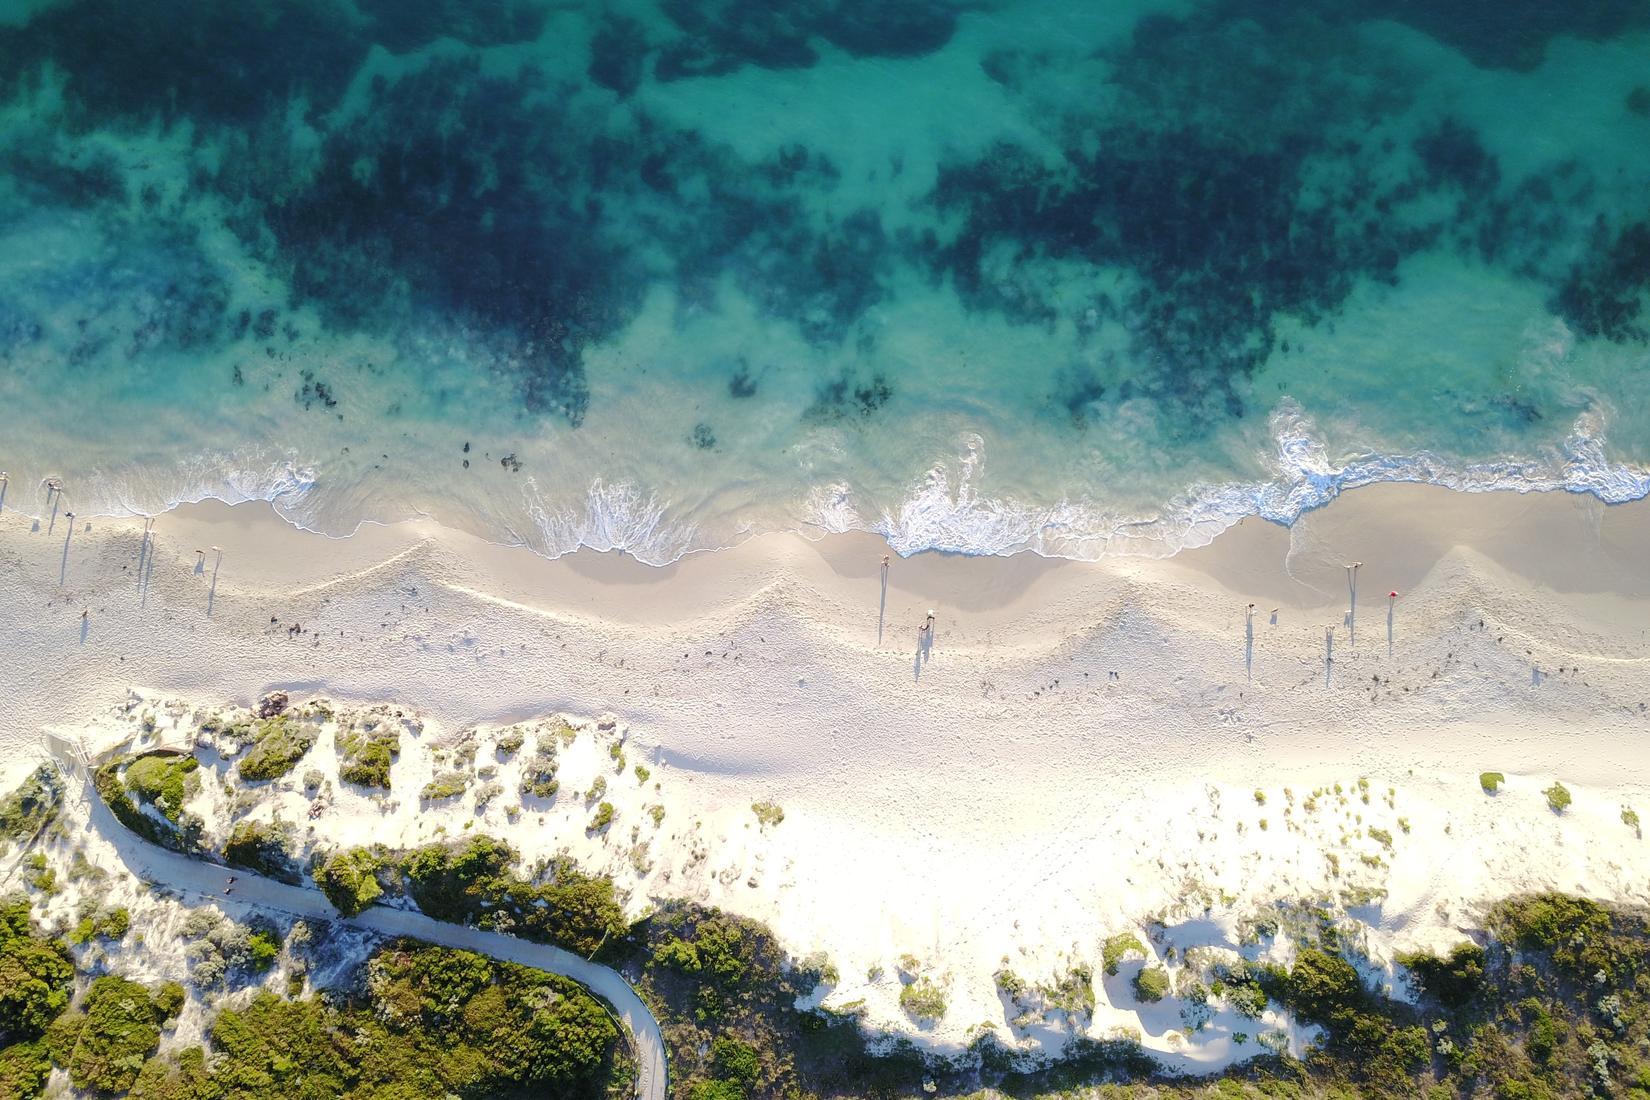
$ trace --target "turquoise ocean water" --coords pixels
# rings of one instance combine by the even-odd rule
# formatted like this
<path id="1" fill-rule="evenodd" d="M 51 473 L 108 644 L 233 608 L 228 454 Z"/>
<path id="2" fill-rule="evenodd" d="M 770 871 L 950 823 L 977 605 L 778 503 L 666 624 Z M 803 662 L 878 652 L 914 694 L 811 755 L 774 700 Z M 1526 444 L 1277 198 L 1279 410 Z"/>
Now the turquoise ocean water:
<path id="1" fill-rule="evenodd" d="M 1348 485 L 1386 479 L 1586 491 L 1620 501 L 1650 492 L 1650 0 L 1079 2 L 1068 0 L 667 0 L 582 4 L 503 0 L 0 0 L 0 464 L 10 473 L 5 507 L 43 512 L 49 476 L 82 515 L 159 511 L 180 500 L 268 498 L 291 520 L 328 533 L 419 513 L 551 554 L 590 544 L 658 562 L 772 529 L 876 529 L 897 548 L 1095 556 L 1200 543 L 1244 514 L 1287 521 Z"/>

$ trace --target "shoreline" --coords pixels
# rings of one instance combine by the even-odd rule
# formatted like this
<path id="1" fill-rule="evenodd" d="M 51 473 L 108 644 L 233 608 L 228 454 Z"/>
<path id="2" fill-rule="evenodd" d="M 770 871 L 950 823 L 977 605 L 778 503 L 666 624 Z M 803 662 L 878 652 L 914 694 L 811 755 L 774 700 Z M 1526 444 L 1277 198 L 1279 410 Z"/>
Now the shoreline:
<path id="1" fill-rule="evenodd" d="M 661 875 L 637 880 L 632 900 L 681 895 L 765 920 L 797 956 L 825 949 L 847 978 L 827 1003 L 864 1001 L 868 1023 L 950 1050 L 997 1000 L 990 976 L 1003 958 L 1037 981 L 1094 958 L 1101 940 L 1120 931 L 1161 927 L 1168 944 L 1208 926 L 1232 930 L 1260 905 L 1380 888 L 1388 900 L 1360 910 L 1377 962 L 1416 944 L 1448 946 L 1494 896 L 1544 885 L 1644 902 L 1650 855 L 1616 817 L 1622 805 L 1650 806 L 1645 673 L 1650 667 L 1650 501 L 1611 506 L 1566 494 L 1466 494 L 1419 485 L 1360 488 L 1287 528 L 1253 519 L 1172 558 L 893 557 L 884 605 L 876 535 L 760 536 L 737 548 L 654 567 L 614 552 L 547 559 L 414 520 L 334 541 L 287 526 L 265 505 L 193 505 L 158 518 L 150 556 L 138 521 L 103 521 L 46 536 L 9 511 L 0 518 L 0 606 L 18 627 L 3 655 L 13 680 L 34 685 L 0 700 L 9 782 L 27 770 L 41 730 L 84 730 L 139 686 L 145 695 L 247 704 L 268 690 L 410 707 L 449 732 L 557 713 L 613 714 L 669 791 L 669 844 L 654 844 Z M 908 952 L 934 967 L 955 1008 L 937 1028 L 911 1030 L 887 984 L 858 978 Z M 1172 1021 L 1145 1014 L 1108 978 L 1094 1027 L 1147 1025 L 1149 1048 L 1180 1065 L 1208 1068 L 1238 1055 L 1227 1043 L 1168 1038 Z M 1362 779 L 1377 798 L 1306 815 L 1306 792 Z M 1347 560 L 1361 560 L 1356 644 L 1345 626 Z M 1576 806 L 1562 817 L 1546 810 L 1540 791 L 1555 778 L 1576 789 Z M 763 800 L 785 809 L 778 829 L 756 831 L 749 806 Z M 196 571 L 194 548 L 224 547 L 214 593 L 210 567 Z M 1245 665 L 1245 604 L 1257 603 L 1252 680 Z M 1491 769 L 1508 775 L 1506 793 L 1489 800 L 1474 778 Z M 1386 652 L 1386 591 L 1396 589 L 1393 654 Z M 916 627 L 936 611 L 931 647 L 919 651 Z M 1208 912 L 1180 910 L 1199 891 L 1215 901 Z M 1363 834 L 1378 823 L 1395 841 L 1385 850 Z M 1334 663 L 1324 665 L 1325 628 L 1335 630 Z"/>
<path id="2" fill-rule="evenodd" d="M 1567 437 L 1540 456 L 1450 462 L 1427 451 L 1349 453 L 1335 466 L 1313 420 L 1287 397 L 1269 415 L 1270 446 L 1256 464 L 1266 479 L 1190 483 L 1143 511 L 1116 511 L 1081 498 L 1031 505 L 1010 497 L 981 496 L 974 482 L 985 452 L 978 436 L 966 435 L 956 469 L 943 459 L 912 478 L 907 494 L 891 505 L 858 500 L 846 484 L 817 484 L 806 490 L 784 525 L 752 531 L 749 517 L 721 516 L 730 529 L 718 536 L 706 534 L 699 518 L 671 516 L 669 501 L 628 481 L 593 480 L 582 498 L 551 504 L 528 478 L 520 499 L 489 515 L 460 496 L 438 502 L 407 486 L 358 484 L 323 491 L 315 470 L 291 457 L 241 474 L 222 464 L 195 487 L 154 495 L 149 471 L 128 471 L 140 484 L 111 487 L 102 471 L 89 471 L 91 518 L 114 522 L 210 506 L 264 505 L 285 524 L 331 540 L 355 538 L 368 529 L 425 521 L 501 547 L 522 547 L 547 560 L 584 552 L 619 553 L 661 568 L 695 555 L 733 551 L 755 538 L 789 535 L 811 541 L 849 534 L 870 534 L 905 559 L 928 553 L 983 557 L 1036 556 L 1087 562 L 1134 556 L 1162 558 L 1205 547 L 1238 523 L 1264 521 L 1289 527 L 1354 491 L 1381 486 L 1432 488 L 1473 495 L 1576 495 L 1614 506 L 1650 499 L 1650 466 L 1607 456 L 1600 412 L 1581 412 Z M 40 510 L 21 514 L 46 523 L 51 511 L 49 468 L 34 479 L 32 501 Z M 0 487 L 0 505 L 16 510 L 31 476 L 19 475 L 19 488 Z M 336 524 L 339 496 L 356 502 L 356 517 Z M 481 493 L 496 508 L 507 504 L 491 485 Z M 367 498 L 378 502 L 382 515 L 359 515 Z"/>

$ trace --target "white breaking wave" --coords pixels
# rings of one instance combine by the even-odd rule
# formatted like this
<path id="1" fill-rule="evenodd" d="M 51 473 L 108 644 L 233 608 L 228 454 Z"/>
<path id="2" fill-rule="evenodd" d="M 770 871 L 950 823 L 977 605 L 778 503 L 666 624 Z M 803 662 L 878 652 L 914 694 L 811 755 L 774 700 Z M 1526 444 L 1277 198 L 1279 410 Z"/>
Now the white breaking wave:
<path id="1" fill-rule="evenodd" d="M 139 466 L 95 467 L 70 479 L 63 489 L 68 506 L 84 516 L 127 517 L 157 515 L 179 505 L 214 500 L 233 505 L 259 500 L 271 503 L 280 515 L 301 526 L 317 482 L 316 472 L 290 456 L 272 458 L 259 451 L 235 455 L 200 454 L 183 457 L 175 465 L 158 469 Z M 48 509 L 45 477 L 36 486 L 11 485 L 15 492 L 6 500 L 7 508 L 40 518 Z"/>
<path id="2" fill-rule="evenodd" d="M 1260 481 L 1194 485 L 1149 514 L 1127 513 L 1084 499 L 1042 505 L 984 494 L 985 441 L 975 433 L 964 434 L 956 460 L 931 466 L 894 507 L 860 504 L 850 484 L 836 480 L 805 492 L 794 516 L 773 523 L 812 536 L 853 531 L 878 533 L 903 557 L 928 549 L 970 555 L 1005 555 L 1021 552 L 1084 560 L 1123 554 L 1159 557 L 1206 544 L 1242 519 L 1256 516 L 1285 526 L 1351 488 L 1383 482 L 1428 483 L 1465 491 L 1576 492 L 1616 504 L 1650 496 L 1650 466 L 1610 461 L 1605 452 L 1603 418 L 1584 412 L 1554 456 L 1459 465 L 1425 450 L 1405 455 L 1361 454 L 1336 464 L 1315 424 L 1299 405 L 1287 398 L 1269 418 L 1272 446 L 1265 460 L 1272 476 Z M 181 503 L 268 501 L 287 522 L 337 537 L 368 521 L 391 521 L 399 516 L 337 516 L 350 508 L 347 495 L 336 500 L 312 468 L 289 456 L 244 452 L 234 455 L 195 454 L 167 468 L 101 467 L 73 479 L 69 505 L 84 516 L 155 515 Z M 693 552 L 722 549 L 764 529 L 747 523 L 722 537 L 672 510 L 672 501 L 631 482 L 592 481 L 580 502 L 557 502 L 528 478 L 517 515 L 480 516 L 483 535 L 518 544 L 551 559 L 584 548 L 628 553 L 648 565 L 665 565 Z M 13 478 L 5 508 L 43 515 L 45 489 Z"/>
<path id="3" fill-rule="evenodd" d="M 668 502 L 627 482 L 610 485 L 598 479 L 589 489 L 582 507 L 553 505 L 547 502 L 531 479 L 523 495 L 533 527 L 532 535 L 516 540 L 539 553 L 554 558 L 581 548 L 629 553 L 649 565 L 665 565 L 695 550 L 717 548 L 703 545 L 696 525 L 670 518 Z"/>
<path id="4" fill-rule="evenodd" d="M 1124 515 L 1084 501 L 1063 501 L 1051 506 L 1032 506 L 1010 499 L 981 496 L 978 485 L 984 463 L 983 439 L 965 435 L 955 472 L 941 464 L 928 471 L 900 505 L 867 522 L 854 505 L 850 491 L 840 483 L 809 495 L 805 523 L 819 531 L 869 530 L 881 534 L 902 557 L 926 549 L 974 555 L 1003 555 L 1026 551 L 1090 561 L 1109 554 L 1161 556 L 1204 545 L 1242 519 L 1253 516 L 1288 525 L 1349 489 L 1382 482 L 1431 483 L 1463 491 L 1564 491 L 1590 494 L 1609 504 L 1650 497 L 1650 466 L 1610 462 L 1605 453 L 1601 419 L 1593 412 L 1580 415 L 1557 460 L 1507 460 L 1459 465 L 1424 450 L 1406 455 L 1361 454 L 1336 465 L 1314 423 L 1296 403 L 1285 400 L 1269 419 L 1274 448 L 1266 462 L 1276 475 L 1267 481 L 1193 486 L 1151 515 Z"/>

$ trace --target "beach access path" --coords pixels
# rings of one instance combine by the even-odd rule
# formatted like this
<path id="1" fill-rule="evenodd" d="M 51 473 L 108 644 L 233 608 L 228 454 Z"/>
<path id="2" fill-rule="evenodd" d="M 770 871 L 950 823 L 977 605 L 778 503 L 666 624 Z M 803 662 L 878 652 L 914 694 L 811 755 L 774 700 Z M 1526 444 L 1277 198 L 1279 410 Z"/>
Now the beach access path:
<path id="1" fill-rule="evenodd" d="M 436 920 L 420 913 L 375 905 L 353 918 L 342 918 L 319 890 L 280 883 L 239 868 L 232 869 L 173 852 L 145 841 L 123 827 L 92 788 L 90 769 L 82 752 L 72 743 L 47 735 L 53 756 L 75 781 L 67 785 L 66 797 L 85 801 L 89 824 L 111 845 L 128 870 L 141 881 L 202 900 L 225 902 L 229 876 L 235 876 L 232 901 L 311 920 L 336 923 L 388 937 L 408 937 L 445 947 L 466 950 L 566 977 L 580 984 L 604 1002 L 628 1035 L 637 1071 L 636 1092 L 637 1100 L 665 1100 L 668 1080 L 663 1037 L 657 1021 L 639 995 L 618 972 L 554 946 L 530 942 L 512 936 Z"/>

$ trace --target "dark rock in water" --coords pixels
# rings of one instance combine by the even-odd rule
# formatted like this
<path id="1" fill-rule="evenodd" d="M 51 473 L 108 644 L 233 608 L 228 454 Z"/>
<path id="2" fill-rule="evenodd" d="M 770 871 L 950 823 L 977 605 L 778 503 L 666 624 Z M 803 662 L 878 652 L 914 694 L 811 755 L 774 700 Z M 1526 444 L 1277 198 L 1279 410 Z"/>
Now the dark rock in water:
<path id="1" fill-rule="evenodd" d="M 541 34 L 550 6 L 542 0 L 419 0 L 411 4 L 402 0 L 356 0 L 356 7 L 373 19 L 372 38 L 393 52 L 402 53 L 417 49 L 439 38 L 448 37 L 476 46 L 485 47 L 531 41 Z"/>
<path id="2" fill-rule="evenodd" d="M 258 718 L 268 718 L 282 713 L 289 707 L 289 695 L 284 692 L 276 691 L 264 695 L 259 701 L 256 711 Z"/>
<path id="3" fill-rule="evenodd" d="M 1650 222 L 1638 222 L 1622 229 L 1612 242 L 1602 220 L 1595 230 L 1594 240 L 1587 259 L 1572 267 L 1549 306 L 1583 336 L 1601 338 L 1617 343 L 1650 343 L 1650 333 L 1640 321 L 1650 289 Z"/>
<path id="4" fill-rule="evenodd" d="M 754 396 L 757 391 L 757 385 L 750 373 L 747 365 L 741 365 L 729 382 L 729 393 L 733 398 L 742 399 Z"/>
<path id="5" fill-rule="evenodd" d="M 372 44 L 348 5 L 332 0 L 293 4 L 251 1 L 203 5 L 187 0 L 154 0 L 138 5 L 119 0 L 81 0 L 49 6 L 18 28 L 0 28 L 0 78 L 8 82 L 48 64 L 66 76 L 64 99 L 73 114 L 97 123 L 107 116 L 245 124 L 267 108 L 283 107 L 291 96 L 306 95 L 312 104 L 330 103 L 342 92 Z"/>
<path id="6" fill-rule="evenodd" d="M 701 422 L 695 426 L 692 432 L 691 439 L 695 447 L 706 450 L 715 448 L 717 440 L 712 428 L 707 424 Z"/>
<path id="7" fill-rule="evenodd" d="M 686 35 L 664 45 L 654 72 L 659 81 L 726 74 L 748 65 L 774 70 L 812 67 L 819 57 L 809 39 L 822 39 L 856 57 L 914 58 L 942 49 L 954 34 L 960 5 L 949 0 L 902 0 L 897 4 L 880 0 L 664 0 L 663 11 Z"/>
<path id="8" fill-rule="evenodd" d="M 624 16 L 608 14 L 593 37 L 587 74 L 592 82 L 615 92 L 623 99 L 635 91 L 641 83 L 648 44 L 641 23 Z"/>
<path id="9" fill-rule="evenodd" d="M 1530 71 L 1541 65 L 1549 40 L 1561 36 L 1600 41 L 1650 24 L 1650 6 L 1639 0 L 1592 0 L 1580 3 L 1559 3 L 1552 0 L 1503 0 L 1487 5 L 1477 0 L 1376 0 L 1372 3 L 1350 3 L 1345 0 L 1330 0 L 1317 6 L 1325 15 L 1357 21 L 1387 18 L 1402 22 L 1458 50 L 1479 67 Z"/>
<path id="10" fill-rule="evenodd" d="M 1640 85 L 1634 88 L 1626 98 L 1626 107 L 1629 112 L 1640 117 L 1650 118 L 1650 87 Z"/>

